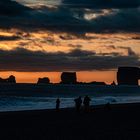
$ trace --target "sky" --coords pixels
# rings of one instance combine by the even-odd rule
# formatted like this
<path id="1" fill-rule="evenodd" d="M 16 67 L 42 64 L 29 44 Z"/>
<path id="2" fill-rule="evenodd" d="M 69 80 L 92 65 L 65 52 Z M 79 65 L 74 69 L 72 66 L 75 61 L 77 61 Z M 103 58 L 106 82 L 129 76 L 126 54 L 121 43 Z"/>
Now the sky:
<path id="1" fill-rule="evenodd" d="M 140 63 L 140 0 L 75 0 L 4 0 L 0 0 L 0 77 L 5 78 L 12 74 L 16 76 L 17 82 L 26 83 L 30 82 L 32 83 L 36 82 L 39 77 L 49 77 L 52 82 L 59 82 L 61 72 L 66 71 L 76 71 L 77 73 L 78 81 L 88 82 L 93 81 L 104 81 L 107 83 L 111 83 L 114 79 L 116 82 L 116 71 L 119 66 L 135 66 L 139 67 Z"/>

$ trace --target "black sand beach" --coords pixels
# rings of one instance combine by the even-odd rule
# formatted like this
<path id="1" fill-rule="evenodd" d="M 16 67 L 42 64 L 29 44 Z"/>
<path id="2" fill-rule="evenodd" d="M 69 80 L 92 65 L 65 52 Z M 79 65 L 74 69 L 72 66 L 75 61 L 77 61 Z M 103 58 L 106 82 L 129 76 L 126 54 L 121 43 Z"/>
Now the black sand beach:
<path id="1" fill-rule="evenodd" d="M 15 140 L 35 140 L 33 139 L 42 140 L 71 140 L 75 139 L 80 140 L 121 140 L 140 139 L 140 104 L 122 104 L 118 105 L 112 105 L 110 110 L 104 108 L 104 106 L 99 106 L 93 107 L 90 113 L 86 113 L 82 112 L 77 114 L 74 109 L 62 109 L 58 112 L 54 110 L 44 110 L 30 111 L 8 112 L 0 112 L 0 140 L 8 140 L 6 139 Z"/>

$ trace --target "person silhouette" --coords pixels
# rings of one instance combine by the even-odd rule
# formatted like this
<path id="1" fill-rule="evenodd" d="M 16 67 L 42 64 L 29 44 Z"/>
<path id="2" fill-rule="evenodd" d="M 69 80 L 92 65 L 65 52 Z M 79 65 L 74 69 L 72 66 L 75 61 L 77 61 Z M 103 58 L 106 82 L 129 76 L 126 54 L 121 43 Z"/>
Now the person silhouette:
<path id="1" fill-rule="evenodd" d="M 105 109 L 110 110 L 111 110 L 111 104 L 109 102 L 105 105 Z"/>
<path id="2" fill-rule="evenodd" d="M 59 98 L 57 98 L 56 103 L 56 110 L 59 110 L 60 108 L 60 102 L 61 102 Z"/>
<path id="3" fill-rule="evenodd" d="M 80 112 L 80 110 L 82 102 L 81 96 L 80 96 L 74 100 L 75 102 L 76 111 L 79 112 Z"/>
<path id="4" fill-rule="evenodd" d="M 84 99 L 83 103 L 84 105 L 85 112 L 89 112 L 90 106 L 90 102 L 91 100 L 89 96 L 85 96 Z"/>

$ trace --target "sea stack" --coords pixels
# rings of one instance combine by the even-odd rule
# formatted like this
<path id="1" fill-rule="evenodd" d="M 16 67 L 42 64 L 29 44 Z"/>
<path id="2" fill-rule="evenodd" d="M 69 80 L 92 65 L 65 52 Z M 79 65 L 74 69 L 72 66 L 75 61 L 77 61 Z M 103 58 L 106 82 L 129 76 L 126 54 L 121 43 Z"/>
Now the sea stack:
<path id="1" fill-rule="evenodd" d="M 47 77 L 43 77 L 45 78 L 39 78 L 37 84 L 50 84 L 50 79 Z"/>
<path id="2" fill-rule="evenodd" d="M 16 83 L 16 79 L 15 76 L 12 75 L 10 76 L 9 77 L 7 80 L 8 83 Z"/>
<path id="3" fill-rule="evenodd" d="M 15 76 L 12 75 L 7 78 L 6 79 L 0 78 L 0 83 L 14 83 L 15 84 L 16 83 L 16 79 Z"/>
<path id="4" fill-rule="evenodd" d="M 140 78 L 140 68 L 136 67 L 119 67 L 118 70 L 117 75 L 117 79 L 118 85 L 138 85 L 138 81 Z"/>
<path id="5" fill-rule="evenodd" d="M 77 79 L 76 72 L 63 72 L 61 75 L 61 83 L 64 84 L 76 84 L 77 83 Z"/>

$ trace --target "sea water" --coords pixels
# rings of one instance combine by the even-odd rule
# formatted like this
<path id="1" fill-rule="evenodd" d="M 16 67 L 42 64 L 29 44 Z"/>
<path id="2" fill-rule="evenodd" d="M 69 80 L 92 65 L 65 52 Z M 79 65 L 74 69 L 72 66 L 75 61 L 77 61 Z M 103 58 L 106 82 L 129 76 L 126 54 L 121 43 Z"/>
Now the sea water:
<path id="1" fill-rule="evenodd" d="M 79 96 L 83 97 L 81 98 L 83 99 L 87 94 L 91 99 L 91 105 L 102 105 L 108 103 L 114 104 L 123 103 L 139 103 L 140 101 L 140 87 L 138 86 L 105 86 L 85 85 L 45 85 L 25 84 L 15 84 L 11 85 L 0 85 L 0 111 L 11 111 L 28 110 L 49 109 L 54 109 L 56 103 L 55 103 L 57 98 L 60 98 L 61 102 L 61 103 L 60 107 L 63 108 L 74 107 L 74 99 Z"/>

